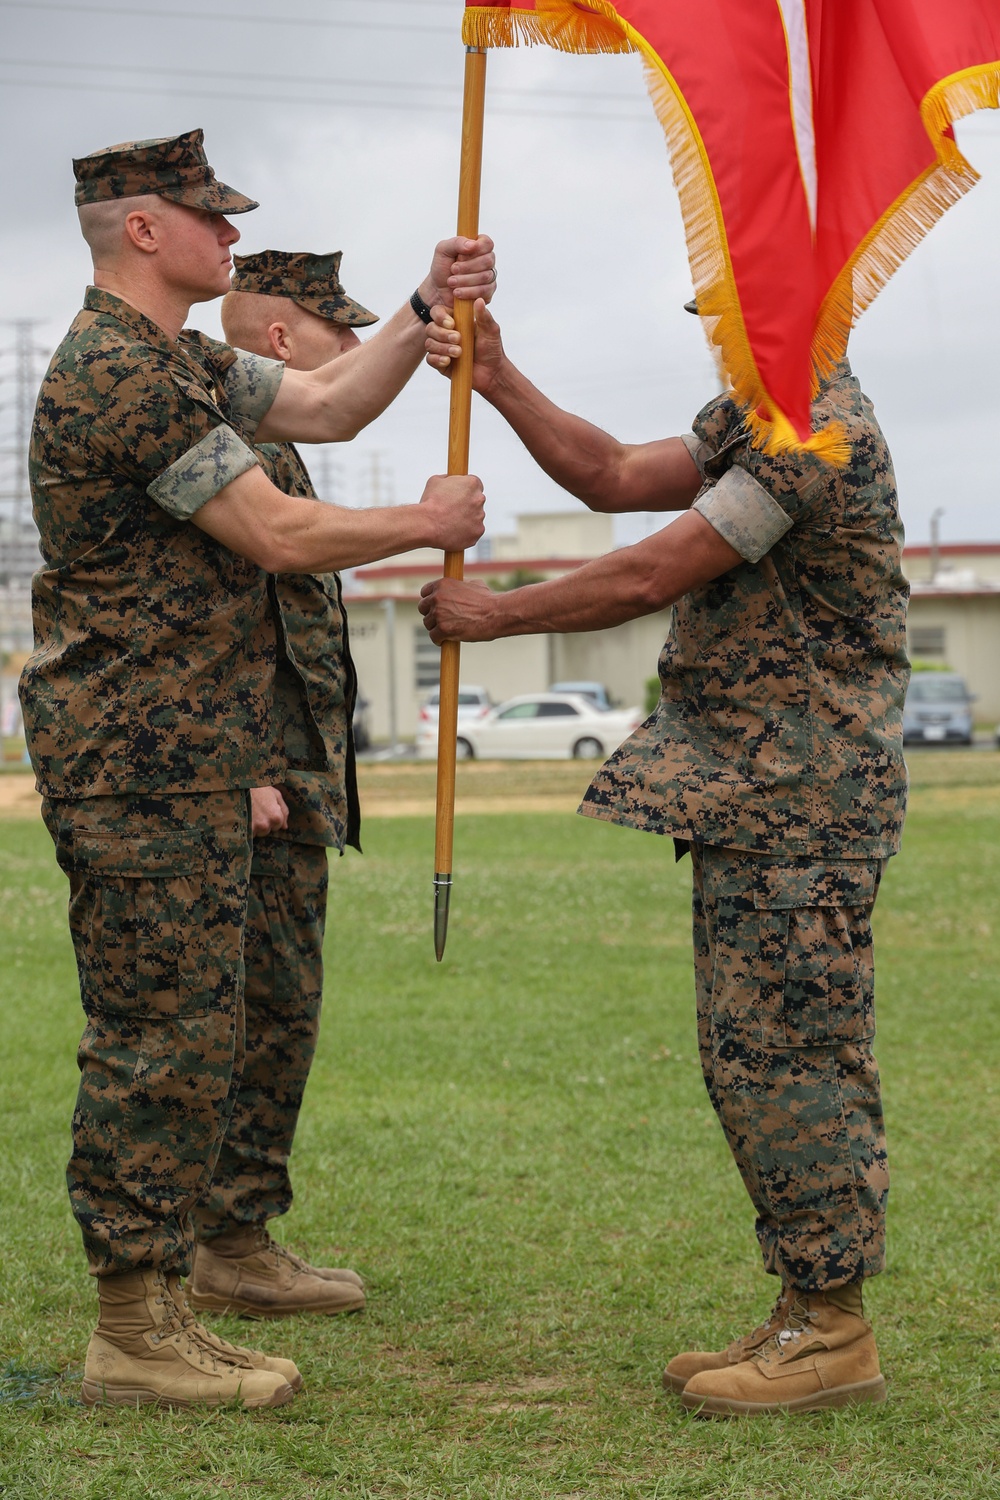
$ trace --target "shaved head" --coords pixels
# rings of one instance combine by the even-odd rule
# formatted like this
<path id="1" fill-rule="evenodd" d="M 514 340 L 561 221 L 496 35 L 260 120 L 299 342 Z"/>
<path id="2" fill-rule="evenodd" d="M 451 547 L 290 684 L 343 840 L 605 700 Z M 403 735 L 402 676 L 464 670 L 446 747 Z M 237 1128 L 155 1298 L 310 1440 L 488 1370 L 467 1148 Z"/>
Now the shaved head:
<path id="1" fill-rule="evenodd" d="M 221 318 L 226 341 L 231 345 L 268 358 L 280 359 L 292 369 L 313 370 L 357 346 L 359 342 L 353 328 L 326 318 L 297 303 L 288 296 L 230 290 L 224 297 L 221 306 Z"/>
<path id="2" fill-rule="evenodd" d="M 136 211 L 149 211 L 162 206 L 164 200 L 157 195 L 147 194 L 80 205 L 78 211 L 81 232 L 91 251 L 94 267 L 113 269 L 121 259 L 125 243 L 125 223 L 129 214 Z"/>
<path id="3" fill-rule="evenodd" d="M 231 345 L 273 359 L 274 352 L 268 336 L 268 328 L 277 321 L 294 328 L 298 321 L 296 314 L 304 311 L 289 297 L 250 292 L 231 291 L 224 296 L 221 306 L 221 319 L 226 341 Z"/>

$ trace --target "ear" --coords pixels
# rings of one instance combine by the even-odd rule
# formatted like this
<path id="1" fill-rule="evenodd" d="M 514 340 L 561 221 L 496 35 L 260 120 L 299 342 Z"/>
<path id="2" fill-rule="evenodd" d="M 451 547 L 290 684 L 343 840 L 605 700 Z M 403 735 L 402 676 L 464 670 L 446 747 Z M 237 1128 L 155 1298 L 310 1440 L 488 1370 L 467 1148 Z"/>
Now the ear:
<path id="1" fill-rule="evenodd" d="M 290 360 L 292 352 L 290 331 L 287 325 L 279 321 L 268 326 L 266 337 L 269 345 L 276 359 L 286 362 Z"/>
<path id="2" fill-rule="evenodd" d="M 124 228 L 127 241 L 141 252 L 149 254 L 155 253 L 158 248 L 158 242 L 155 223 L 152 216 L 143 210 L 134 210 L 128 214 L 124 222 Z"/>

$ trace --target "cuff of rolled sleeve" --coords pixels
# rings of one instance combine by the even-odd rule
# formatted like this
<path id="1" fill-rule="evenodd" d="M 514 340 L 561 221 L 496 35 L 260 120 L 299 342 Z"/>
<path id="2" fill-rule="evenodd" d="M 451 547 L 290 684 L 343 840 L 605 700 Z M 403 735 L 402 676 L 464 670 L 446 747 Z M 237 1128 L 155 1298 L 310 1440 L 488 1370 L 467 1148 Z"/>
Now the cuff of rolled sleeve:
<path id="1" fill-rule="evenodd" d="M 713 450 L 693 433 L 683 434 L 681 440 L 685 445 L 703 480 L 705 476 L 705 467 L 708 460 L 714 456 Z"/>
<path id="2" fill-rule="evenodd" d="M 225 389 L 234 415 L 252 429 L 256 427 L 273 403 L 282 379 L 285 367 L 283 363 L 237 349 L 237 358 L 226 372 L 224 379 Z"/>
<path id="3" fill-rule="evenodd" d="M 256 455 L 229 426 L 221 425 L 207 433 L 179 459 L 172 464 L 147 487 L 147 494 L 164 510 L 179 520 L 188 520 L 209 500 L 233 480 L 259 463 Z"/>
<path id="4" fill-rule="evenodd" d="M 695 502 L 692 508 L 701 513 L 726 542 L 746 560 L 752 563 L 759 561 L 793 525 L 793 521 L 763 487 L 742 468 L 732 467 L 722 476 L 719 481 Z"/>

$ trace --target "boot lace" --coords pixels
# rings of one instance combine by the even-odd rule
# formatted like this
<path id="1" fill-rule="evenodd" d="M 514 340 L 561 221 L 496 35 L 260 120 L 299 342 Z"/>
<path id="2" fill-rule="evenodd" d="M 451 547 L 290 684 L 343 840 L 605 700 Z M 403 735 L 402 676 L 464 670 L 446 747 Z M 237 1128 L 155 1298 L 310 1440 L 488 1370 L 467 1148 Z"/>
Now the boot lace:
<path id="1" fill-rule="evenodd" d="M 198 1320 L 188 1302 L 178 1278 L 175 1288 L 168 1288 L 168 1293 L 174 1306 L 180 1326 L 187 1335 L 206 1347 L 208 1351 L 217 1361 L 221 1360 L 228 1365 L 253 1368 L 252 1351 L 241 1346 L 236 1346 L 210 1330 Z"/>
<path id="2" fill-rule="evenodd" d="M 790 1298 L 789 1288 L 783 1287 L 767 1317 L 754 1328 L 751 1332 L 735 1341 L 737 1346 L 742 1350 L 749 1350 L 764 1341 L 764 1336 L 773 1333 L 781 1322 L 786 1306 Z"/>
<path id="3" fill-rule="evenodd" d="M 310 1268 L 302 1259 L 284 1245 L 274 1240 L 265 1227 L 261 1226 L 258 1231 L 257 1249 L 272 1256 L 277 1267 L 283 1262 L 290 1266 L 294 1273 L 308 1272 Z"/>
<path id="4" fill-rule="evenodd" d="M 781 1327 L 750 1357 L 759 1362 L 772 1350 L 781 1354 L 791 1351 L 795 1354 L 805 1353 L 814 1346 L 803 1342 L 804 1336 L 812 1332 L 812 1326 L 818 1315 L 809 1306 L 807 1301 L 800 1296 L 795 1296 L 784 1315 Z"/>
<path id="5" fill-rule="evenodd" d="M 179 1310 L 166 1280 L 161 1274 L 157 1279 L 157 1293 L 153 1302 L 163 1308 L 162 1321 L 150 1338 L 154 1346 L 173 1342 L 179 1350 L 189 1357 L 197 1357 L 200 1366 L 216 1373 L 220 1367 L 218 1355 L 222 1352 L 212 1348 L 207 1332 L 198 1324 L 185 1301 L 183 1315 Z"/>

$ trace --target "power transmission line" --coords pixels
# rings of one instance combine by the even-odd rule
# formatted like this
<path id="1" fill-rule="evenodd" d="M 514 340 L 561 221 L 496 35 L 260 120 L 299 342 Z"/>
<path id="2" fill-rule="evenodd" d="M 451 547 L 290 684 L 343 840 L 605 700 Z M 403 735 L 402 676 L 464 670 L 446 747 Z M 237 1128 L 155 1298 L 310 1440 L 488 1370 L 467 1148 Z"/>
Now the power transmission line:
<path id="1" fill-rule="evenodd" d="M 10 77 L 1 80 L 7 87 L 110 94 L 138 94 L 147 96 L 176 97 L 219 102 L 239 102 L 248 101 L 287 104 L 327 109 L 369 109 L 454 115 L 458 102 L 437 104 L 391 99 L 304 98 L 300 95 L 278 95 L 268 92 L 264 101 L 260 91 L 222 92 L 214 88 L 179 89 L 148 82 L 137 85 L 86 83 L 69 80 L 25 79 Z M 585 120 L 600 123 L 644 124 L 647 118 L 639 112 L 629 114 L 590 110 L 512 108 L 499 106 L 490 111 L 492 116 L 506 118 L 532 118 L 552 121 Z M 88 65 L 80 70 L 90 73 L 95 69 Z"/>
<path id="2" fill-rule="evenodd" d="M 389 79 L 337 78 L 315 75 L 234 72 L 230 70 L 157 67 L 151 68 L 144 62 L 131 64 L 64 62 L 47 59 L 0 59 L 0 65 L 7 67 L 46 68 L 70 71 L 109 72 L 149 75 L 231 80 L 236 79 L 248 82 L 285 83 L 337 88 L 411 90 L 439 94 L 445 90 L 461 93 L 462 83 L 444 83 Z M 491 98 L 504 97 L 582 100 L 626 104 L 638 102 L 640 96 L 589 89 L 501 88 L 491 90 Z"/>
<path id="3" fill-rule="evenodd" d="M 220 12 L 155 9 L 132 9 L 103 5 L 76 5 L 55 0 L 0 0 L 0 9 L 20 9 L 32 12 L 56 12 L 82 15 L 108 15 L 131 21 L 150 19 L 219 22 L 232 26 L 244 24 L 276 25 L 282 27 L 398 32 L 447 35 L 459 40 L 461 29 L 459 17 L 451 26 L 407 22 L 347 20 L 278 15 L 258 15 Z"/>

